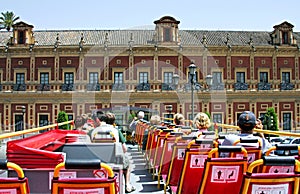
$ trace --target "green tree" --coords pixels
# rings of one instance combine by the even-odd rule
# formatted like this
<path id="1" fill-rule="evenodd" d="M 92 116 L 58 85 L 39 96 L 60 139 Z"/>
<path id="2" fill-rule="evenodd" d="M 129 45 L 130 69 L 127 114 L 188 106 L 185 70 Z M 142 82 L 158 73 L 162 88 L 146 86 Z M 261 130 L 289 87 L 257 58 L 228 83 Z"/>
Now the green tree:
<path id="1" fill-rule="evenodd" d="M 20 19 L 20 17 L 15 15 L 13 12 L 7 11 L 5 12 L 1 12 L 0 23 L 0 27 L 1 25 L 0 29 L 3 28 L 7 30 L 8 31 L 10 31 L 12 27 L 15 23 L 16 21 Z"/>
<path id="2" fill-rule="evenodd" d="M 60 123 L 68 121 L 68 115 L 65 113 L 67 112 L 61 111 L 58 113 L 57 123 Z M 59 126 L 60 129 L 69 129 L 69 125 L 67 124 L 65 125 Z"/>
<path id="3" fill-rule="evenodd" d="M 269 107 L 271 108 L 268 108 L 266 114 L 264 116 L 263 124 L 265 129 L 270 130 L 276 131 L 280 130 L 278 128 L 278 118 L 276 112 L 275 114 L 275 109 L 273 107 Z"/>

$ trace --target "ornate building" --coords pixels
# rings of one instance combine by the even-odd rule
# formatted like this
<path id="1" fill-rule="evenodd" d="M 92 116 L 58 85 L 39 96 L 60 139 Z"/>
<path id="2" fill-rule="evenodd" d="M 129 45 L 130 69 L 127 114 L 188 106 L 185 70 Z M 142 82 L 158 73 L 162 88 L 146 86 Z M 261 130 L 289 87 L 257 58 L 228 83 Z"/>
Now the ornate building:
<path id="1" fill-rule="evenodd" d="M 196 113 L 200 111 L 210 113 L 214 122 L 219 122 L 227 124 L 234 124 L 239 114 L 245 110 L 250 110 L 259 115 L 263 115 L 269 107 L 274 107 L 279 119 L 280 130 L 295 130 L 300 129 L 299 72 L 300 32 L 293 32 L 293 25 L 288 22 L 284 22 L 273 27 L 273 31 L 218 31 L 196 30 L 179 30 L 179 21 L 172 17 L 166 16 L 154 21 L 155 26 L 154 30 L 54 30 L 33 31 L 34 26 L 21 22 L 14 24 L 12 32 L 0 31 L 0 79 L 1 83 L 0 122 L 2 131 L 21 130 L 15 123 L 25 120 L 26 128 L 33 127 L 55 122 L 58 112 L 65 111 L 71 119 L 77 115 L 101 108 L 124 107 L 132 106 L 157 110 L 161 116 L 169 116 L 177 112 L 183 113 L 186 118 L 192 118 L 192 109 Z M 189 68 L 192 61 L 196 66 L 194 99 L 191 90 L 191 82 Z M 212 75 L 212 84 L 207 84 L 205 80 L 207 75 Z M 118 120 L 125 120 L 126 115 L 119 115 Z M 175 74 L 179 77 L 178 83 L 173 79 Z"/>

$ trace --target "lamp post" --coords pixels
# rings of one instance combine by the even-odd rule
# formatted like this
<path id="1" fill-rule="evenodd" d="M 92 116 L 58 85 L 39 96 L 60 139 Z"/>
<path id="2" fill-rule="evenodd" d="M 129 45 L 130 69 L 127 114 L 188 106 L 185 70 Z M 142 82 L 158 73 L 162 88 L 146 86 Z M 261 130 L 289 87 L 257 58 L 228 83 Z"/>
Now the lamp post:
<path id="1" fill-rule="evenodd" d="M 21 122 L 22 126 L 21 124 L 21 130 L 24 130 L 25 128 L 25 120 L 24 116 L 26 112 L 26 107 L 24 106 L 21 107 L 22 111 L 22 124 Z M 24 139 L 24 134 L 23 137 Z"/>
<path id="2" fill-rule="evenodd" d="M 196 70 L 196 66 L 192 61 L 191 63 L 188 68 L 189 68 L 189 72 L 191 85 L 191 98 L 192 114 L 192 119 L 194 116 L 194 90 L 195 80 L 194 76 L 195 77 Z"/>

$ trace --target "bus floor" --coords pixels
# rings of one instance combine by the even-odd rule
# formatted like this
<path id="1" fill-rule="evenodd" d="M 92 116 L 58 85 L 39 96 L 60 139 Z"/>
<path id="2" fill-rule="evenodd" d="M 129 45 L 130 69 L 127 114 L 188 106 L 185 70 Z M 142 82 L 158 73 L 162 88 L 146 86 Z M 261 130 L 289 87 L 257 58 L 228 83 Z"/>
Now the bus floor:
<path id="1" fill-rule="evenodd" d="M 163 194 L 164 192 L 163 186 L 162 182 L 159 189 L 157 186 L 158 184 L 157 180 L 153 180 L 152 178 L 152 174 L 147 170 L 146 163 L 142 152 L 138 150 L 138 146 L 136 145 L 127 144 L 128 150 L 131 156 L 132 160 L 131 160 L 133 164 L 132 165 L 133 169 L 131 175 L 131 181 L 132 185 L 136 187 L 136 191 L 132 192 L 134 194 L 142 193 L 145 194 Z"/>

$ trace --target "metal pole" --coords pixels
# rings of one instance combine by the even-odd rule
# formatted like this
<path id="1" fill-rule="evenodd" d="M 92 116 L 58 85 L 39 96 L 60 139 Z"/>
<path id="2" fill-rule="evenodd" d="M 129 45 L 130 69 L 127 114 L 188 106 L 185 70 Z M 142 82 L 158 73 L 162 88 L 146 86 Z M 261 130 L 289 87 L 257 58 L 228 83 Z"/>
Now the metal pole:
<path id="1" fill-rule="evenodd" d="M 192 112 L 192 120 L 194 117 L 194 76 L 195 75 L 191 74 L 191 98 Z"/>

